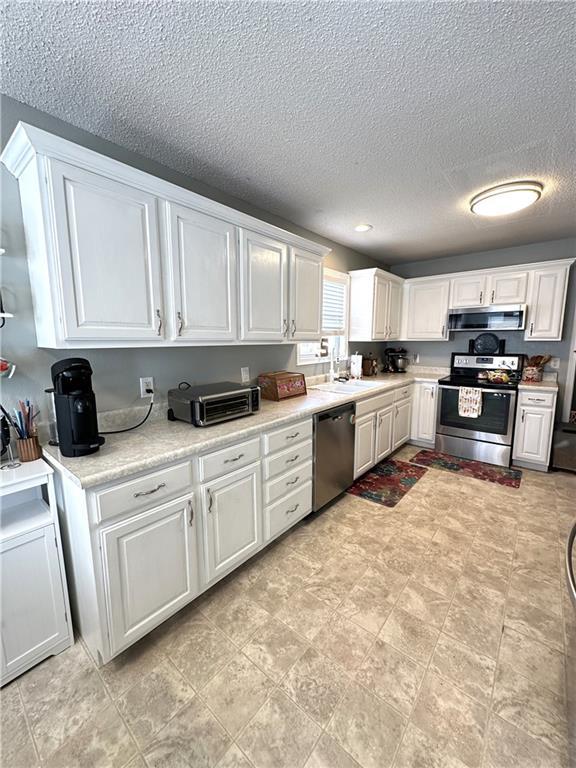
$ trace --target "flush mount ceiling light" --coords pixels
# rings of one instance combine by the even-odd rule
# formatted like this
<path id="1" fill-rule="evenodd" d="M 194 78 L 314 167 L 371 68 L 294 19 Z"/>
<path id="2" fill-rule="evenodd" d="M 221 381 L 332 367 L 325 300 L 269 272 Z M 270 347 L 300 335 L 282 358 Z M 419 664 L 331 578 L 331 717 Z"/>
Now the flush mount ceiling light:
<path id="1" fill-rule="evenodd" d="M 504 184 L 485 190 L 472 198 L 470 202 L 470 210 L 477 215 L 491 217 L 511 214 L 527 207 L 536 202 L 541 196 L 543 189 L 543 185 L 534 181 L 523 181 Z"/>
<path id="2" fill-rule="evenodd" d="M 373 229 L 373 226 L 369 224 L 364 223 L 360 223 L 353 228 L 357 232 L 367 232 Z"/>

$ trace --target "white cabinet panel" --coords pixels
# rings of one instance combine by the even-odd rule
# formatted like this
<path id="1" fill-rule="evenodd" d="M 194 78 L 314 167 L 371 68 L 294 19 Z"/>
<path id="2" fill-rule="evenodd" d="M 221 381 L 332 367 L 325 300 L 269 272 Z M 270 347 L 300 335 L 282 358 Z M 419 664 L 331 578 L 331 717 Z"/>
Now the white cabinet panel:
<path id="1" fill-rule="evenodd" d="M 136 516 L 101 531 L 101 544 L 109 614 L 111 650 L 114 654 L 148 632 L 196 596 L 199 591 L 197 563 L 196 525 L 192 498 L 166 504 Z"/>
<path id="2" fill-rule="evenodd" d="M 58 161 L 51 161 L 49 179 L 52 196 L 57 255 L 60 270 L 64 339 L 69 340 L 117 340 L 157 342 L 163 341 L 165 324 L 162 296 L 157 200 L 154 196 L 130 186 Z"/>
<path id="3" fill-rule="evenodd" d="M 69 634 L 65 614 L 65 600 L 59 565 L 54 526 L 49 525 L 45 527 L 3 542 L 0 551 L 1 600 L 2 610 L 1 637 L 1 663 L 0 678 L 4 679 L 33 664 L 61 641 L 65 641 Z"/>
<path id="4" fill-rule="evenodd" d="M 452 279 L 451 284 L 451 295 L 450 306 L 453 308 L 462 308 L 482 306 L 487 302 L 487 294 L 486 287 L 487 279 L 485 275 L 476 275 L 472 276 L 463 276 Z"/>
<path id="5" fill-rule="evenodd" d="M 568 267 L 554 267 L 549 269 L 538 269 L 533 272 L 531 289 L 528 307 L 528 325 L 525 337 L 528 340 L 561 340 L 562 334 L 568 273 Z"/>
<path id="6" fill-rule="evenodd" d="M 281 342 L 287 338 L 289 329 L 288 306 L 288 248 L 284 243 L 246 230 L 241 230 L 241 337 L 245 340 Z"/>
<path id="7" fill-rule="evenodd" d="M 554 416 L 554 410 L 549 408 L 540 408 L 532 406 L 523 406 L 518 409 L 514 442 L 513 458 L 541 464 L 548 464 Z"/>
<path id="8" fill-rule="evenodd" d="M 404 443 L 407 442 L 410 436 L 411 418 L 411 413 L 412 405 L 411 400 L 405 400 L 394 405 L 393 448 L 394 450 Z"/>
<path id="9" fill-rule="evenodd" d="M 261 524 L 261 471 L 259 463 L 220 478 L 202 488 L 205 526 L 205 556 L 206 582 L 211 581 L 245 560 L 260 547 L 262 539 Z"/>
<path id="10" fill-rule="evenodd" d="M 322 281 L 322 259 L 315 254 L 300 249 L 292 248 L 290 256 L 290 322 L 289 335 L 291 339 L 302 341 L 318 341 L 321 337 Z"/>
<path id="11" fill-rule="evenodd" d="M 394 407 L 392 406 L 381 411 L 376 414 L 376 434 L 375 461 L 378 462 L 387 456 L 392 450 L 393 429 L 394 417 Z"/>
<path id="12" fill-rule="evenodd" d="M 406 338 L 418 340 L 439 339 L 447 338 L 447 318 L 449 291 L 450 287 L 448 280 L 432 280 L 415 283 L 409 283 L 407 289 L 407 331 Z"/>
<path id="13" fill-rule="evenodd" d="M 354 475 L 355 479 L 373 466 L 375 462 L 375 444 L 376 414 L 372 413 L 357 419 L 355 427 L 355 444 Z"/>
<path id="14" fill-rule="evenodd" d="M 389 295 L 388 281 L 377 275 L 374 281 L 374 302 L 373 319 L 372 338 L 377 340 L 379 339 L 383 340 L 387 338 L 388 334 L 388 293 Z"/>
<path id="15" fill-rule="evenodd" d="M 436 427 L 436 409 L 438 386 L 435 382 L 416 382 L 414 390 L 414 397 L 412 417 L 411 438 L 415 440 L 433 443 L 435 442 Z"/>
<path id="16" fill-rule="evenodd" d="M 171 319 L 172 336 L 173 340 L 224 341 L 236 340 L 237 334 L 237 264 L 236 231 L 234 225 L 180 205 L 169 203 L 166 207 L 169 258 L 169 273 L 167 277 L 173 288 L 172 297 L 173 315 Z"/>
<path id="17" fill-rule="evenodd" d="M 496 272 L 491 275 L 489 285 L 489 295 L 488 302 L 495 305 L 516 304 L 522 304 L 526 302 L 527 289 L 528 283 L 528 271 L 520 272 L 506 272 L 500 273 Z"/>
<path id="18" fill-rule="evenodd" d="M 388 339 L 393 340 L 400 339 L 401 335 L 402 294 L 403 295 L 402 283 L 394 281 L 390 281 L 388 291 Z"/>

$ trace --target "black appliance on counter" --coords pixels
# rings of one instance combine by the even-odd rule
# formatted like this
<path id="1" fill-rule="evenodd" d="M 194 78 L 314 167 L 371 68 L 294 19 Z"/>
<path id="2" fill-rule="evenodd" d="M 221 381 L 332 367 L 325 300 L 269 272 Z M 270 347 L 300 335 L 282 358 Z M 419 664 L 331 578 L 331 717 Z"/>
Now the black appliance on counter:
<path id="1" fill-rule="evenodd" d="M 188 422 L 199 428 L 249 415 L 259 410 L 260 406 L 260 386 L 248 384 L 244 385 L 232 382 L 220 382 L 205 385 L 193 386 L 182 384 L 176 389 L 169 389 L 168 394 L 168 411 L 167 416 L 170 421 L 180 420 Z"/>
<path id="2" fill-rule="evenodd" d="M 524 355 L 505 354 L 466 354 L 452 353 L 450 376 L 439 379 L 439 402 L 437 416 L 435 449 L 439 451 L 456 456 L 502 466 L 510 466 L 518 384 L 521 379 Z M 459 415 L 459 390 L 462 386 L 482 389 L 482 405 L 481 414 L 475 418 Z"/>
<path id="3" fill-rule="evenodd" d="M 68 358 L 55 363 L 51 369 L 58 441 L 60 452 L 67 457 L 79 457 L 95 453 L 105 441 L 104 437 L 99 436 L 95 395 L 92 389 L 92 370 L 89 362 L 82 358 Z"/>

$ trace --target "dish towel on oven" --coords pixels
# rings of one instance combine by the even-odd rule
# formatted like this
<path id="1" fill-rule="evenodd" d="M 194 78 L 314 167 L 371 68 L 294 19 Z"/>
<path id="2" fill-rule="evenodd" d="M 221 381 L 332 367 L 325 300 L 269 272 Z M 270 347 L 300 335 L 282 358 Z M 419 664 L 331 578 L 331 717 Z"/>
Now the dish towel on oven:
<path id="1" fill-rule="evenodd" d="M 477 418 L 482 414 L 482 389 L 470 387 L 459 387 L 458 409 L 459 417 Z"/>

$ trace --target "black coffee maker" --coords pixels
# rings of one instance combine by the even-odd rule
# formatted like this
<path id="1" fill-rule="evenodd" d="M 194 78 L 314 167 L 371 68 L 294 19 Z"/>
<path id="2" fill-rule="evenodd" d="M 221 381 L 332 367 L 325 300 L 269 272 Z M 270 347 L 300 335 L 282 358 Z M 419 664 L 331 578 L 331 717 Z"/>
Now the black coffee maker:
<path id="1" fill-rule="evenodd" d="M 56 363 L 50 368 L 54 390 L 54 403 L 59 447 L 63 456 L 76 457 L 88 455 L 98 451 L 105 440 L 98 432 L 96 403 L 91 381 L 92 370 L 88 360 L 81 358 L 67 358 Z"/>

